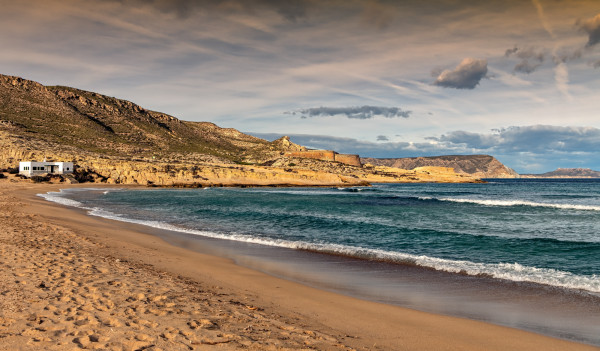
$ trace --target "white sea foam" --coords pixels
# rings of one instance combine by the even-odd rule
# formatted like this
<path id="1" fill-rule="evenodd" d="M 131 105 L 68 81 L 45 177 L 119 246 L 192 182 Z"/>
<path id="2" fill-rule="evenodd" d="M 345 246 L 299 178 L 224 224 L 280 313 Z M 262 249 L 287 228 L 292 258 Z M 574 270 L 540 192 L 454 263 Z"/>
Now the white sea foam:
<path id="1" fill-rule="evenodd" d="M 92 208 L 85 207 L 81 202 L 67 198 L 64 196 L 70 192 L 91 191 L 103 191 L 103 194 L 107 194 L 109 191 L 104 188 L 80 188 L 78 189 L 69 189 L 67 190 L 61 189 L 57 192 L 50 192 L 43 194 L 37 194 L 37 196 L 41 197 L 49 201 L 57 203 L 62 205 L 86 209 L 90 210 Z M 111 190 L 121 190 L 121 188 L 115 188 Z"/>
<path id="2" fill-rule="evenodd" d="M 569 204 L 548 203 L 519 200 L 501 200 L 479 199 L 451 198 L 437 198 L 437 200 L 442 201 L 461 203 L 467 203 L 478 204 L 486 206 L 502 206 L 506 207 L 513 206 L 524 206 L 537 207 L 561 209 L 589 211 L 600 211 L 600 206 Z M 419 197 L 423 200 L 429 200 L 435 198 L 427 197 Z"/>
<path id="3" fill-rule="evenodd" d="M 412 264 L 452 273 L 461 273 L 475 276 L 482 275 L 519 282 L 530 282 L 578 290 L 585 290 L 596 293 L 600 293 L 600 275 L 583 276 L 559 270 L 526 266 L 516 263 L 501 263 L 495 264 L 479 263 L 467 261 L 443 259 L 421 255 L 421 256 L 389 251 L 336 244 L 312 243 L 269 238 L 233 233 L 220 233 L 183 228 L 165 222 L 134 219 L 125 217 L 99 208 L 89 208 L 77 201 L 64 198 L 62 193 L 52 192 L 45 194 L 37 194 L 47 200 L 69 206 L 87 209 L 89 215 L 143 225 L 166 230 L 212 238 L 251 243 L 269 246 L 314 251 L 373 260 L 383 260 L 391 262 Z"/>
<path id="4" fill-rule="evenodd" d="M 581 276 L 568 272 L 556 270 L 524 266 L 517 263 L 486 264 L 467 261 L 451 260 L 425 256 L 419 256 L 382 250 L 348 246 L 339 244 L 332 244 L 312 243 L 279 239 L 265 238 L 240 234 L 226 234 L 182 228 L 165 223 L 156 221 L 135 220 L 121 217 L 107 212 L 94 210 L 90 214 L 123 221 L 151 226 L 157 228 L 213 238 L 244 242 L 277 247 L 314 251 L 373 260 L 382 260 L 399 263 L 407 263 L 453 273 L 461 273 L 471 275 L 486 275 L 495 278 L 521 282 L 531 282 L 573 289 L 580 289 L 600 293 L 600 276 L 595 275 L 589 276 Z"/>
<path id="5" fill-rule="evenodd" d="M 54 202 L 62 205 L 80 208 L 84 208 L 83 204 L 75 200 L 69 199 L 61 195 L 64 195 L 62 190 L 59 192 L 49 192 L 45 194 L 37 194 L 37 196 L 39 196 L 47 200 L 48 201 Z"/>

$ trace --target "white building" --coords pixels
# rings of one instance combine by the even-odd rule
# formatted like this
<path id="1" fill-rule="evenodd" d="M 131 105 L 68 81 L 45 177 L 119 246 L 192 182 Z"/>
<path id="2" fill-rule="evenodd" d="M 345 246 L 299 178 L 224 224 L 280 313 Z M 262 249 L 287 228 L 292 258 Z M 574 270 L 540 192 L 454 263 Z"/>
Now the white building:
<path id="1" fill-rule="evenodd" d="M 43 162 L 29 161 L 27 162 L 20 162 L 19 167 L 19 174 L 21 174 L 30 177 L 36 175 L 47 174 L 68 174 L 73 173 L 74 167 L 72 162 Z"/>

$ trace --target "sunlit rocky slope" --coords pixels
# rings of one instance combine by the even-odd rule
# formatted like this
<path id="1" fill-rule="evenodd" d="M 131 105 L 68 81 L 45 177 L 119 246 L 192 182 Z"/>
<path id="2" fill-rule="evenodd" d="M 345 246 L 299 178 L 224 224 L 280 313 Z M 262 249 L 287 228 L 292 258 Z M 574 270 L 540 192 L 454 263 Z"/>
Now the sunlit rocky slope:
<path id="1" fill-rule="evenodd" d="M 473 176 L 479 178 L 513 178 L 518 176 L 518 173 L 507 167 L 492 156 L 486 155 L 450 155 L 448 156 L 420 157 L 406 158 L 387 158 L 383 159 L 373 158 L 363 158 L 361 159 L 364 164 L 369 164 L 407 169 L 412 169 L 418 167 L 432 166 L 437 167 L 451 167 L 458 173 Z"/>
<path id="2" fill-rule="evenodd" d="M 369 182 L 468 182 L 475 181 L 474 177 L 456 173 L 450 168 L 429 167 L 405 170 L 383 166 L 362 167 L 359 162 L 350 163 L 300 157 L 307 149 L 293 143 L 286 137 L 271 142 L 242 133 L 234 129 L 217 127 L 214 123 L 183 121 L 166 114 L 145 109 L 131 102 L 87 91 L 61 86 L 46 86 L 19 77 L 0 75 L 0 169 L 15 168 L 21 160 L 75 161 L 78 180 L 124 184 L 136 184 L 168 186 L 253 185 L 359 185 Z M 353 155 L 341 155 L 340 160 Z"/>

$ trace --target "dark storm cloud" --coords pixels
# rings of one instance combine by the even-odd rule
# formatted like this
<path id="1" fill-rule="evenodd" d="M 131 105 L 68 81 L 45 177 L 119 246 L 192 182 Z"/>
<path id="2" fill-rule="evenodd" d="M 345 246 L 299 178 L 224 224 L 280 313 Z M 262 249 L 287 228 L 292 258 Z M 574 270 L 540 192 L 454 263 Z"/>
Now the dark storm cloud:
<path id="1" fill-rule="evenodd" d="M 303 118 L 310 117 L 327 117 L 339 115 L 345 116 L 352 119 L 370 119 L 379 116 L 387 118 L 408 118 L 413 111 L 402 110 L 401 108 L 395 107 L 366 106 L 347 107 L 324 107 L 301 109 L 300 110 L 285 112 L 292 115 L 300 114 Z"/>
<path id="2" fill-rule="evenodd" d="M 586 47 L 591 47 L 595 45 L 600 42 L 600 14 L 595 16 L 595 17 L 583 20 L 579 20 L 575 23 L 580 29 L 588 34 L 589 38 Z"/>
<path id="3" fill-rule="evenodd" d="M 376 140 L 379 141 L 389 141 L 389 138 L 387 136 L 383 135 L 378 135 Z"/>
<path id="4" fill-rule="evenodd" d="M 488 70 L 487 65 L 487 60 L 483 59 L 466 58 L 453 70 L 446 70 L 441 72 L 434 83 L 436 85 L 444 87 L 460 89 L 474 89 L 487 74 Z"/>

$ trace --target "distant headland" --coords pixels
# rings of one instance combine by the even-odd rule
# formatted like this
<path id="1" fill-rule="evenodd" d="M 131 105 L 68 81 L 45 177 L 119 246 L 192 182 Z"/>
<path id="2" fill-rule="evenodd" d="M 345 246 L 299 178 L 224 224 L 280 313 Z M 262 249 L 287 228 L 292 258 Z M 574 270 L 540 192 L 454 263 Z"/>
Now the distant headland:
<path id="1" fill-rule="evenodd" d="M 521 174 L 520 177 L 523 178 L 600 178 L 600 171 L 592 170 L 588 168 L 559 168 L 553 171 L 539 174 Z"/>

